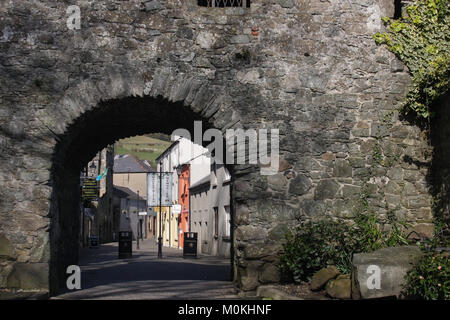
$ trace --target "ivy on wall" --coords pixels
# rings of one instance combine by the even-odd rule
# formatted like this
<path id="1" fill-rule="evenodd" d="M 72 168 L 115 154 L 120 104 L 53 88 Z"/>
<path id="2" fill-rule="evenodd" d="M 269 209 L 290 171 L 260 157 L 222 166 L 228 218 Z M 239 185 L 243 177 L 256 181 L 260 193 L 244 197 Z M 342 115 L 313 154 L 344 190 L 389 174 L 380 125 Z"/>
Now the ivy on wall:
<path id="1" fill-rule="evenodd" d="M 431 105 L 448 91 L 450 75 L 450 6 L 448 0 L 416 0 L 413 4 L 406 6 L 406 12 L 400 19 L 391 19 L 384 16 L 383 20 L 387 26 L 387 32 L 375 34 L 373 37 L 377 44 L 384 44 L 404 62 L 412 74 L 412 85 L 402 106 L 403 111 L 407 114 L 412 112 L 420 120 L 427 120 L 434 115 Z"/>

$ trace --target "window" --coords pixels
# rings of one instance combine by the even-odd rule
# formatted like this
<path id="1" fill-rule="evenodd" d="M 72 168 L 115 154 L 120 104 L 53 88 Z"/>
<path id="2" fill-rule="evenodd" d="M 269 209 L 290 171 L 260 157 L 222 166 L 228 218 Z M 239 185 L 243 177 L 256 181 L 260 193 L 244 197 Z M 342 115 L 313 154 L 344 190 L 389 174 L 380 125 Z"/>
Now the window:
<path id="1" fill-rule="evenodd" d="M 229 237 L 231 234 L 231 221 L 230 206 L 224 206 L 225 212 L 225 236 Z"/>
<path id="2" fill-rule="evenodd" d="M 245 7 L 249 8 L 250 6 L 250 0 L 198 0 L 198 4 L 199 6 L 210 7 Z"/>
<path id="3" fill-rule="evenodd" d="M 218 207 L 214 207 L 214 237 L 216 238 L 218 237 L 219 225 L 218 227 L 219 222 L 218 215 Z"/>
<path id="4" fill-rule="evenodd" d="M 402 14 L 402 1 L 400 0 L 394 0 L 394 19 L 398 19 L 401 18 Z"/>

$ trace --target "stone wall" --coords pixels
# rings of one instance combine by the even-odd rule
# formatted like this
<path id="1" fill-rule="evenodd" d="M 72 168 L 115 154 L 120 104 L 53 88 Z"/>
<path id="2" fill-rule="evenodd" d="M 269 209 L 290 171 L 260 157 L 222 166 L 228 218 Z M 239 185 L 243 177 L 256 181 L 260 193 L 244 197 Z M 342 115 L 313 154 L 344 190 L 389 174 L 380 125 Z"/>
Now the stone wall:
<path id="1" fill-rule="evenodd" d="M 237 165 L 233 167 L 232 197 L 235 282 L 242 290 L 253 290 L 261 283 L 276 282 L 280 278 L 276 266 L 283 233 L 299 220 L 327 213 L 350 218 L 364 182 L 370 187 L 370 204 L 382 213 L 392 207 L 425 234 L 432 232 L 429 190 L 425 178 L 430 157 L 429 148 L 419 129 L 393 115 L 388 123 L 382 120 L 403 98 L 410 79 L 405 67 L 384 48 L 375 45 L 370 35 L 382 28 L 380 16 L 393 14 L 393 1 L 381 0 L 309 0 L 253 0 L 250 8 L 199 8 L 195 0 L 125 1 L 30 1 L 17 0 L 0 3 L 0 234 L 0 287 L 56 289 L 64 284 L 65 267 L 77 261 L 78 199 L 76 193 L 80 168 L 105 146 L 120 138 L 151 132 L 169 132 L 201 118 L 206 126 L 218 128 L 280 128 L 280 170 L 276 176 L 261 176 L 256 165 Z M 81 7 L 81 30 L 68 30 L 66 9 L 73 3 Z M 376 172 L 368 172 L 374 157 L 374 150 L 381 150 L 381 160 L 389 159 L 389 165 L 381 164 Z"/>

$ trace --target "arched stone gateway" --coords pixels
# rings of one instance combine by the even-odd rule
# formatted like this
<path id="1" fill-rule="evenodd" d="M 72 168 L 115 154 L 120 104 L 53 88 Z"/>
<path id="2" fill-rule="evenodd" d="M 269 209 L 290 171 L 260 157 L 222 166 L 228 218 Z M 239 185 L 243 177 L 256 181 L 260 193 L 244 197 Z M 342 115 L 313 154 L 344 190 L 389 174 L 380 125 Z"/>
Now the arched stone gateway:
<path id="1" fill-rule="evenodd" d="M 52 198 L 50 210 L 50 246 L 51 250 L 50 263 L 50 287 L 55 291 L 65 284 L 67 266 L 78 263 L 79 235 L 80 228 L 79 213 L 80 200 L 79 191 L 79 175 L 83 167 L 98 151 L 122 138 L 149 133 L 165 133 L 170 135 L 173 131 L 179 128 L 187 129 L 194 136 L 194 121 L 203 121 L 202 127 L 206 129 L 211 126 L 201 115 L 205 116 L 211 113 L 211 108 L 221 107 L 218 102 L 210 104 L 197 104 L 199 113 L 194 112 L 191 108 L 184 106 L 182 102 L 170 102 L 158 94 L 159 98 L 153 98 L 149 96 L 139 97 L 131 97 L 102 101 L 95 107 L 85 112 L 70 124 L 56 145 L 52 161 L 51 177 L 52 185 Z M 196 95 L 188 83 L 183 88 L 186 94 L 191 93 Z M 177 96 L 187 101 L 181 93 Z"/>
<path id="2" fill-rule="evenodd" d="M 391 166 L 383 166 L 370 177 L 371 203 L 382 215 L 388 208 L 397 207 L 397 214 L 407 217 L 419 233 L 432 233 L 430 196 L 425 179 L 430 150 L 419 129 L 399 119 L 395 113 L 390 124 L 382 120 L 402 100 L 409 82 L 409 75 L 403 65 L 384 48 L 375 45 L 370 36 L 381 28 L 380 17 L 394 15 L 394 1 L 381 0 L 355 1 L 252 1 L 250 8 L 213 8 L 198 6 L 197 0 L 109 1 L 73 1 L 80 9 L 80 29 L 68 29 L 68 3 L 47 0 L 36 2 L 19 0 L 1 3 L 0 11 L 0 288 L 51 290 L 60 286 L 66 264 L 76 262 L 77 242 L 72 240 L 78 229 L 76 218 L 79 165 L 91 159 L 96 151 L 117 138 L 153 131 L 171 132 L 182 120 L 202 119 L 206 125 L 223 130 L 230 128 L 275 128 L 280 130 L 280 165 L 278 174 L 263 177 L 256 165 L 237 165 L 233 167 L 234 273 L 236 285 L 243 290 L 254 290 L 259 284 L 279 281 L 277 263 L 283 232 L 297 221 L 326 213 L 350 218 L 373 155 L 376 141 L 380 141 L 385 154 L 396 159 Z"/>

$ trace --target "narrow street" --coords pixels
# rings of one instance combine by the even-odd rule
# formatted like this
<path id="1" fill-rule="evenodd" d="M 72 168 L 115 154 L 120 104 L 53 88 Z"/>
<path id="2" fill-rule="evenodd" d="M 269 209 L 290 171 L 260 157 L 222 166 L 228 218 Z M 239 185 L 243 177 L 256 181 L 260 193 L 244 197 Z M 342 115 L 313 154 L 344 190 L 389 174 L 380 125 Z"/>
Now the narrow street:
<path id="1" fill-rule="evenodd" d="M 163 259 L 157 259 L 157 244 L 153 239 L 140 241 L 140 249 L 136 251 L 136 241 L 133 242 L 133 257 L 129 259 L 118 259 L 118 243 L 111 243 L 102 245 L 97 249 L 83 249 L 80 256 L 81 278 L 81 290 L 68 291 L 52 298 L 53 299 L 181 299 L 238 299 L 231 281 L 231 271 L 230 260 L 222 258 L 203 255 L 195 259 L 183 259 L 181 250 L 163 247 Z"/>

